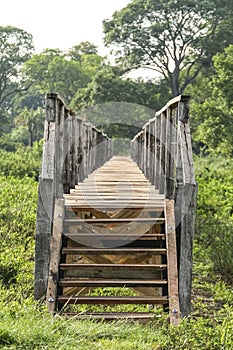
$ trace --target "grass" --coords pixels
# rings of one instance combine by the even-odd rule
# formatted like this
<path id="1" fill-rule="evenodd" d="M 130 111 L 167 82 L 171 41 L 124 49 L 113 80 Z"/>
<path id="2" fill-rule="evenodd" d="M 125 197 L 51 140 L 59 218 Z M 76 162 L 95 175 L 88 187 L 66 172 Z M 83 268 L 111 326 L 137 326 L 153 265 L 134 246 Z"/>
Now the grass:
<path id="1" fill-rule="evenodd" d="M 213 273 L 211 263 L 201 257 L 200 248 L 196 245 L 195 250 L 192 315 L 181 321 L 177 328 L 167 324 L 166 315 L 151 321 L 145 325 L 134 322 L 119 321 L 108 323 L 102 321 L 65 319 L 59 315 L 53 317 L 47 313 L 43 303 L 39 304 L 35 302 L 29 297 L 24 299 L 6 302 L 0 306 L 0 349 L 17 349 L 32 350 L 36 349 L 83 350 L 96 349 L 107 350 L 152 350 L 187 349 L 198 350 L 202 349 L 213 350 L 231 350 L 233 346 L 233 294 L 231 288 Z"/>
<path id="2" fill-rule="evenodd" d="M 174 327 L 167 324 L 167 315 L 154 319 L 145 325 L 134 322 L 119 321 L 110 323 L 71 319 L 66 320 L 59 315 L 53 317 L 46 311 L 43 300 L 40 305 L 32 300 L 33 287 L 33 265 L 35 221 L 37 190 L 37 184 L 34 180 L 27 177 L 27 168 L 22 176 L 12 177 L 1 175 L 0 180 L 0 236 L 1 240 L 0 259 L 0 349 L 12 350 L 16 349 L 31 350 L 53 350 L 90 350 L 96 349 L 107 350 L 171 350 L 189 349 L 196 350 L 231 350 L 233 346 L 233 293 L 231 279 L 223 277 L 223 273 L 217 274 L 216 264 L 209 250 L 216 253 L 207 242 L 207 233 L 197 237 L 194 252 L 193 297 L 191 316 L 181 321 L 178 327 Z M 232 171 L 227 178 L 227 193 L 223 187 L 223 191 L 230 195 L 219 197 L 213 202 L 214 197 L 211 189 L 216 189 L 216 184 L 211 184 L 210 189 L 206 188 L 206 184 L 213 179 L 207 170 L 200 178 L 200 184 L 199 189 L 201 198 L 211 198 L 211 206 L 205 201 L 200 201 L 198 212 L 201 217 L 203 208 L 211 209 L 214 203 L 214 210 L 218 207 L 220 199 L 222 204 L 221 208 L 225 209 L 224 215 L 230 219 L 228 206 L 233 202 L 224 200 L 224 197 L 231 199 L 230 192 L 232 188 Z M 227 249 L 227 253 L 222 255 L 225 261 L 225 255 L 232 256 Z M 223 240 L 225 252 L 228 247 Z M 131 311 L 131 305 L 127 311 Z M 205 169 L 204 165 L 199 168 Z"/>
<path id="3" fill-rule="evenodd" d="M 178 327 L 174 327 L 167 325 L 163 319 L 143 325 L 136 323 L 129 323 L 121 321 L 111 323 L 88 321 L 79 321 L 71 319 L 65 320 L 58 316 L 53 318 L 45 312 L 32 309 L 34 308 L 29 306 L 28 310 L 21 311 L 12 315 L 9 311 L 1 315 L 0 332 L 0 339 L 1 349 L 60 349 L 65 350 L 80 349 L 84 350 L 93 348 L 102 350 L 109 349 L 119 350 L 154 349 L 214 349 L 218 350 L 223 349 L 232 349 L 233 340 L 232 337 L 233 326 L 230 311 L 227 317 L 221 322 L 221 315 L 216 319 L 212 318 L 208 319 L 200 317 L 183 320 Z"/>

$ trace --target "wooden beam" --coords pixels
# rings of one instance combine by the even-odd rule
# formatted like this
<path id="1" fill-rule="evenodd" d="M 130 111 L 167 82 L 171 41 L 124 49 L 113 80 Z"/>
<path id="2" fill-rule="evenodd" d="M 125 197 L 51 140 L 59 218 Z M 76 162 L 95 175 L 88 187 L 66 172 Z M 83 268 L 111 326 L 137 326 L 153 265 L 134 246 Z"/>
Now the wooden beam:
<path id="1" fill-rule="evenodd" d="M 191 298 L 192 276 L 193 245 L 196 206 L 197 186 L 191 184 L 187 184 L 184 186 L 180 186 L 178 196 L 177 195 L 178 200 L 176 204 L 178 206 L 177 210 L 179 213 L 179 220 L 180 220 L 178 233 L 179 251 L 179 292 L 181 315 L 182 317 L 186 317 L 190 314 L 191 306 Z"/>
<path id="2" fill-rule="evenodd" d="M 64 215 L 64 199 L 56 199 L 55 202 L 54 216 L 53 227 L 53 232 L 51 238 L 51 242 L 50 249 L 51 253 L 50 255 L 49 274 L 47 290 L 46 298 L 46 302 L 48 309 L 50 313 L 54 313 L 56 306 L 57 290 L 59 278 L 59 269 L 60 253 L 62 242 L 62 235 Z"/>
<path id="3" fill-rule="evenodd" d="M 174 210 L 174 200 L 166 200 L 166 231 L 167 241 L 166 239 L 167 245 L 167 262 L 168 284 L 169 306 L 169 310 L 170 320 L 171 324 L 176 325 L 178 324 L 180 317 L 179 295 L 178 292 L 178 273 L 177 264 L 176 241 L 175 219 Z"/>

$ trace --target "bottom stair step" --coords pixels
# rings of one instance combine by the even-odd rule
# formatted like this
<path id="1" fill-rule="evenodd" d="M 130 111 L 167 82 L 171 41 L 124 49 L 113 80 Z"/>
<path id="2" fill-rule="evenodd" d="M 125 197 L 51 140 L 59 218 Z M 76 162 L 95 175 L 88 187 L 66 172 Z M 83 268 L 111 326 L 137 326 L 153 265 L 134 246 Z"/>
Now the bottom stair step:
<path id="1" fill-rule="evenodd" d="M 122 297 L 108 296 L 79 296 L 63 297 L 59 296 L 57 300 L 59 304 L 109 304 L 113 305 L 122 304 L 148 304 L 159 305 L 168 303 L 168 298 L 164 296 L 158 297 L 138 297 L 140 296 L 134 297 L 130 297 L 126 296 Z"/>

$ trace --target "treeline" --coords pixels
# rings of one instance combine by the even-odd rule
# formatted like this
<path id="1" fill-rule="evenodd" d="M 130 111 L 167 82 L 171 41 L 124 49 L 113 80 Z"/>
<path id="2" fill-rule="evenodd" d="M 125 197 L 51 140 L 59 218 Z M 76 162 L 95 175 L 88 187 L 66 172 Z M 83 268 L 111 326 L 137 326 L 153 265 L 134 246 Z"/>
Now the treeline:
<path id="1" fill-rule="evenodd" d="M 115 12 L 111 18 L 103 22 L 106 44 L 112 48 L 115 56 L 115 64 L 110 64 L 108 57 L 99 56 L 97 47 L 89 42 L 81 42 L 65 52 L 58 49 L 47 49 L 40 53 L 35 53 L 33 49 L 33 37 L 22 29 L 11 27 L 0 27 L 0 119 L 0 147 L 10 150 L 16 150 L 18 143 L 31 146 L 43 136 L 44 113 L 43 109 L 44 97 L 47 92 L 55 92 L 61 95 L 69 107 L 80 113 L 82 117 L 93 122 L 113 137 L 132 137 L 139 127 L 172 97 L 180 93 L 191 94 L 192 98 L 191 111 L 191 122 L 195 153 L 206 152 L 224 153 L 231 156 L 233 152 L 232 139 L 232 103 L 233 39 L 232 35 L 233 15 L 233 6 L 230 0 L 221 1 L 217 0 L 199 1 L 195 0 L 157 1 L 134 0 L 121 10 Z M 128 73 L 139 68 L 146 68 L 158 72 L 158 78 L 145 81 L 141 78 L 135 79 L 128 78 Z"/>

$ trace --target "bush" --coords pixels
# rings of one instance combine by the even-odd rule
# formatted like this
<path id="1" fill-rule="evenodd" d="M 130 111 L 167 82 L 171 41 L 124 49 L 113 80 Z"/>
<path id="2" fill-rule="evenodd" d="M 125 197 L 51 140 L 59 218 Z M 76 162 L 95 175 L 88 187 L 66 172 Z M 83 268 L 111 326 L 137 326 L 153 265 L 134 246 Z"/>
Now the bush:
<path id="1" fill-rule="evenodd" d="M 204 250 L 207 251 L 213 263 L 214 269 L 224 275 L 228 280 L 233 281 L 233 228 L 233 189 L 232 185 L 233 181 L 233 167 L 232 160 L 221 157 L 211 156 L 205 157 L 197 157 L 195 161 L 196 167 L 196 177 L 198 184 L 197 219 L 196 220 L 196 234 L 195 236 L 199 244 L 201 244 Z"/>
<path id="2" fill-rule="evenodd" d="M 36 215 L 37 193 L 37 184 L 33 179 L 26 177 L 21 179 L 10 177 L 0 176 L 0 239 L 1 243 L 0 250 L 0 286 L 2 286 L 2 297 L 6 302 L 28 296 L 32 290 L 33 282 L 33 264 L 35 227 Z"/>
<path id="3" fill-rule="evenodd" d="M 7 176 L 12 176 L 22 178 L 26 176 L 34 178 L 37 181 L 39 176 L 41 166 L 42 152 L 42 142 L 36 142 L 32 148 L 23 146 L 19 146 L 15 152 L 8 152 L 0 148 L 0 174 Z"/>

